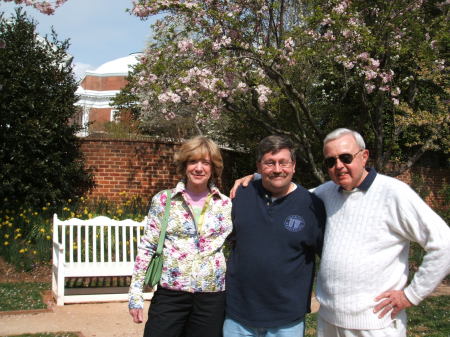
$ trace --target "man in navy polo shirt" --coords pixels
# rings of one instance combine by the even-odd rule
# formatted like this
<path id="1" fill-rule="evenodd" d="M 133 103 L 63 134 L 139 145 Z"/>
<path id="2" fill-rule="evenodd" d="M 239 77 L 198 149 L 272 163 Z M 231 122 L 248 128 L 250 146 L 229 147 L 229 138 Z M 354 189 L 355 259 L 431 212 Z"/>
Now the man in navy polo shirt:
<path id="1" fill-rule="evenodd" d="M 225 337 L 245 336 L 272 337 L 302 337 L 304 333 L 304 315 L 310 311 L 310 302 L 314 273 L 315 255 L 321 253 L 326 215 L 322 201 L 304 188 L 291 182 L 296 167 L 294 145 L 288 138 L 280 136 L 268 136 L 261 141 L 258 148 L 257 168 L 262 180 L 252 181 L 246 189 L 239 188 L 234 199 L 232 212 L 234 244 L 227 268 L 226 285 L 227 289 L 226 318 L 223 331 Z"/>

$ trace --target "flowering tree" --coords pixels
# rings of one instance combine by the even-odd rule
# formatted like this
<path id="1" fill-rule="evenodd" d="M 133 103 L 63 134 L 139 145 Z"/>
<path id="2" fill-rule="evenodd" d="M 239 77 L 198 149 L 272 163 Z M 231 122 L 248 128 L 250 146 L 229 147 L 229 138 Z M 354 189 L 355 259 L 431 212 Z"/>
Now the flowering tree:
<path id="1" fill-rule="evenodd" d="M 347 126 L 359 130 L 367 139 L 378 170 L 386 171 L 388 162 L 397 159 L 401 164 L 395 174 L 411 166 L 428 150 L 438 148 L 449 149 L 448 123 L 449 117 L 445 102 L 449 99 L 447 65 L 444 56 L 448 49 L 448 1 L 398 0 L 380 0 L 374 1 L 352 0 L 141 0 L 134 2 L 132 13 L 142 18 L 162 13 L 166 15 L 154 25 L 154 43 L 148 47 L 142 59 L 142 65 L 136 73 L 131 92 L 138 100 L 142 115 L 152 118 L 157 115 L 170 119 L 180 114 L 192 114 L 202 130 L 211 131 L 214 120 L 223 126 L 228 117 L 235 123 L 251 121 L 263 126 L 268 132 L 288 135 L 297 142 L 300 153 L 299 160 L 308 166 L 319 181 L 325 180 L 321 164 L 321 141 L 325 133 L 336 127 Z"/>
<path id="2" fill-rule="evenodd" d="M 10 2 L 14 1 L 17 4 L 22 4 L 36 8 L 39 11 L 44 14 L 50 15 L 54 13 L 55 9 L 59 7 L 68 0 L 56 0 L 53 5 L 52 3 L 48 1 L 36 0 L 1 0 L 5 2 Z"/>

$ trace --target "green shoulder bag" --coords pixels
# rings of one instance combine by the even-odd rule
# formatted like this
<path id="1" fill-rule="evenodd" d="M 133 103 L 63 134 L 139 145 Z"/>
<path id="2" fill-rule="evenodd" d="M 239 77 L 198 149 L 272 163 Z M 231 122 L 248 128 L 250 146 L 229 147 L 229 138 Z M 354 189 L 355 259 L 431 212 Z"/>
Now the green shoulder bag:
<path id="1" fill-rule="evenodd" d="M 161 230 L 158 244 L 157 249 L 152 258 L 146 272 L 144 283 L 149 285 L 153 287 L 158 284 L 161 277 L 163 264 L 163 257 L 162 253 L 164 244 L 167 225 L 169 215 L 171 198 L 171 191 L 170 188 L 167 192 L 167 196 L 164 216 L 161 225 Z"/>

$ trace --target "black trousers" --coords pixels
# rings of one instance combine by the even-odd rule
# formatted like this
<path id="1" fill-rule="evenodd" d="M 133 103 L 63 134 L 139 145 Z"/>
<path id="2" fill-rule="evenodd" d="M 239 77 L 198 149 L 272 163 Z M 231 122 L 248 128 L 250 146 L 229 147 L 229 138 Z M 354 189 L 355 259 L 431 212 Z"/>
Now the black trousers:
<path id="1" fill-rule="evenodd" d="M 224 319 L 225 303 L 225 292 L 196 293 L 192 293 L 170 290 L 158 287 L 151 302 L 149 310 L 148 319 L 145 326 L 144 337 L 222 337 L 222 331 Z"/>

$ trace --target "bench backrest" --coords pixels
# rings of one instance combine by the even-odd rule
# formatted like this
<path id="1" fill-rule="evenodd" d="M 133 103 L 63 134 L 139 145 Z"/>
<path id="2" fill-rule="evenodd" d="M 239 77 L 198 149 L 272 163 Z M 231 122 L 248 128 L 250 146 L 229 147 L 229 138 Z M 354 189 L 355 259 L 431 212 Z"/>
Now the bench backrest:
<path id="1" fill-rule="evenodd" d="M 137 251 L 137 247 L 143 234 L 145 226 L 147 222 L 147 216 L 140 222 L 129 219 L 119 221 L 103 216 L 99 216 L 91 219 L 85 220 L 74 218 L 62 221 L 54 213 L 53 222 L 53 242 L 58 243 L 63 247 L 64 251 L 65 262 L 75 263 L 80 262 L 133 262 Z"/>

